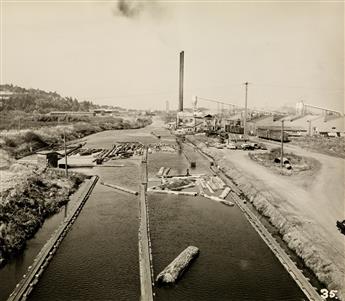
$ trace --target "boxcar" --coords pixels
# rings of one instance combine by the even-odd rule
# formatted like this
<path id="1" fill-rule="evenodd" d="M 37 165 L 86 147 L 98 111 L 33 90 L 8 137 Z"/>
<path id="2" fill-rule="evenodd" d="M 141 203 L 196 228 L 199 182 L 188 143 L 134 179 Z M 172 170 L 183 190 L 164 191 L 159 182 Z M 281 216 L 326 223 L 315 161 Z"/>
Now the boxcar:
<path id="1" fill-rule="evenodd" d="M 244 128 L 240 126 L 235 126 L 225 125 L 225 131 L 228 132 L 238 134 L 243 134 L 244 132 Z"/>
<path id="2" fill-rule="evenodd" d="M 263 128 L 258 128 L 257 131 L 257 136 L 260 138 L 269 139 L 267 140 L 281 141 L 281 129 Z M 288 142 L 289 141 L 288 137 L 289 139 L 288 133 L 284 131 L 283 134 L 283 140 L 284 142 Z"/>

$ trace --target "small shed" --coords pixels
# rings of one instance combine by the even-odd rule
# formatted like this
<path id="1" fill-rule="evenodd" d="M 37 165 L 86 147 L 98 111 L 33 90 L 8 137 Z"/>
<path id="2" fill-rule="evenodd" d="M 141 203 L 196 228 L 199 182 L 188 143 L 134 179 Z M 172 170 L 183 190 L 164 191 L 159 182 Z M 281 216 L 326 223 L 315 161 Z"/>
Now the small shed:
<path id="1" fill-rule="evenodd" d="M 61 154 L 55 151 L 47 150 L 49 151 L 43 151 L 37 152 L 37 163 L 42 165 L 46 165 L 49 167 L 55 167 L 55 169 L 58 165 L 58 161 L 61 156 Z"/>

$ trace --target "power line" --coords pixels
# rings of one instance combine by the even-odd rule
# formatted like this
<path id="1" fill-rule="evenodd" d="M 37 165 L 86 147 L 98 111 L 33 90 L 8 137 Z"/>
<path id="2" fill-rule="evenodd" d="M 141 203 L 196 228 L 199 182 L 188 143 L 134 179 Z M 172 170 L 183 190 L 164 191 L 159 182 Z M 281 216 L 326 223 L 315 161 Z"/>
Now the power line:
<path id="1" fill-rule="evenodd" d="M 327 91 L 331 93 L 337 93 L 344 92 L 344 90 L 340 89 L 332 89 L 316 87 L 293 85 L 272 84 L 257 84 L 257 83 L 253 86 L 258 87 L 268 87 L 277 88 L 296 89 L 314 90 L 321 91 Z"/>

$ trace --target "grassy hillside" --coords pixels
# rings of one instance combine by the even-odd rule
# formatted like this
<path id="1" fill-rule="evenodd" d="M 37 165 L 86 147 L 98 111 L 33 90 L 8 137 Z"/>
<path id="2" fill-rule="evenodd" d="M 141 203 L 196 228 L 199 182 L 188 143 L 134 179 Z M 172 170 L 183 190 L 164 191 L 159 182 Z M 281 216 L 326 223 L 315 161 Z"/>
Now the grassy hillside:
<path id="1" fill-rule="evenodd" d="M 47 113 L 51 111 L 88 111 L 91 109 L 99 108 L 100 106 L 88 101 L 79 101 L 75 98 L 69 97 L 63 97 L 55 92 L 48 92 L 38 89 L 28 89 L 12 85 L 5 84 L 0 86 L 0 90 L 12 93 L 10 97 L 1 101 L 0 111 L 18 111 L 26 113 Z"/>

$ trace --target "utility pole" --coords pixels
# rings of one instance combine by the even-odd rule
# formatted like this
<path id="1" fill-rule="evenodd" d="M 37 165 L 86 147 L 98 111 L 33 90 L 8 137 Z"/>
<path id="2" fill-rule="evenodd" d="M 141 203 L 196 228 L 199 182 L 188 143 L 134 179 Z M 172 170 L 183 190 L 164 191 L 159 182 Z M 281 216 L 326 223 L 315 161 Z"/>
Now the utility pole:
<path id="1" fill-rule="evenodd" d="M 283 160 L 284 152 L 283 148 L 284 140 L 284 120 L 280 121 L 282 122 L 281 127 L 281 168 L 283 168 Z"/>
<path id="2" fill-rule="evenodd" d="M 66 137 L 65 128 L 64 131 L 64 144 L 65 160 L 65 174 L 68 179 L 68 172 L 67 157 L 67 152 L 66 141 Z"/>
<path id="3" fill-rule="evenodd" d="M 247 136 L 247 127 L 246 123 L 247 119 L 247 105 L 248 89 L 248 84 L 250 83 L 246 82 L 244 83 L 245 87 L 245 107 L 243 123 L 244 129 L 244 138 L 248 137 Z"/>

